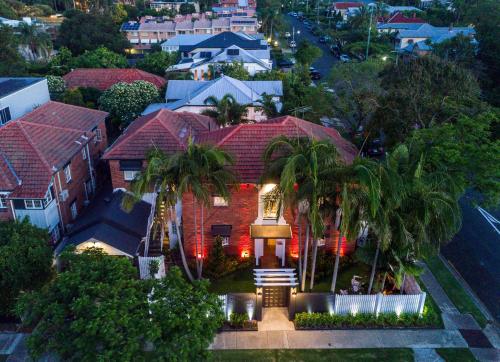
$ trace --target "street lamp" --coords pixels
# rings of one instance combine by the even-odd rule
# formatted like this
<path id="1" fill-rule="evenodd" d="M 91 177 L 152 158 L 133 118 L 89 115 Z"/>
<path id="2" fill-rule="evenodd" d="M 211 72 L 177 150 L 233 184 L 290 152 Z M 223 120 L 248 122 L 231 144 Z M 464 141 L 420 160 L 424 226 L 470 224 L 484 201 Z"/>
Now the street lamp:
<path id="1" fill-rule="evenodd" d="M 382 59 L 384 62 L 389 58 L 387 56 L 383 56 Z"/>
<path id="2" fill-rule="evenodd" d="M 274 41 L 274 46 L 277 47 L 278 45 L 278 41 Z"/>

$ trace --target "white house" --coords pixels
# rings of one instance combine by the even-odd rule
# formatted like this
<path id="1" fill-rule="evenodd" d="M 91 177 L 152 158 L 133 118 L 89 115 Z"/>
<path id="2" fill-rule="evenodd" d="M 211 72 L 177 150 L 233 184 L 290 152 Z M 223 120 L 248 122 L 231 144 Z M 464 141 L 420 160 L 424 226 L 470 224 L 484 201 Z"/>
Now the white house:
<path id="1" fill-rule="evenodd" d="M 260 108 L 263 94 L 272 95 L 278 111 L 282 108 L 281 99 L 283 95 L 283 87 L 281 81 L 242 81 L 223 75 L 222 77 L 209 81 L 179 80 L 173 80 L 169 81 L 166 92 L 166 103 L 150 104 L 142 114 L 145 115 L 163 108 L 179 112 L 183 112 L 202 113 L 204 110 L 213 108 L 213 106 L 205 104 L 205 100 L 209 97 L 213 96 L 220 100 L 227 94 L 232 95 L 238 103 L 248 105 L 246 118 L 255 122 L 259 122 L 267 119 L 267 117 Z"/>
<path id="2" fill-rule="evenodd" d="M 0 78 L 0 127 L 9 121 L 16 119 L 30 112 L 35 108 L 48 102 L 50 98 L 47 81 L 45 78 Z"/>
<path id="3" fill-rule="evenodd" d="M 475 29 L 472 27 L 435 27 L 426 23 L 416 29 L 400 30 L 396 37 L 396 50 L 401 51 L 410 51 L 418 43 L 421 49 L 431 44 L 437 44 L 461 34 L 470 38 L 472 42 L 476 42 L 475 37 Z"/>
<path id="4" fill-rule="evenodd" d="M 162 51 L 169 52 L 175 52 L 179 51 L 181 47 L 187 47 L 195 45 L 213 36 L 212 34 L 183 34 L 181 35 L 177 35 L 167 40 L 161 44 Z"/>

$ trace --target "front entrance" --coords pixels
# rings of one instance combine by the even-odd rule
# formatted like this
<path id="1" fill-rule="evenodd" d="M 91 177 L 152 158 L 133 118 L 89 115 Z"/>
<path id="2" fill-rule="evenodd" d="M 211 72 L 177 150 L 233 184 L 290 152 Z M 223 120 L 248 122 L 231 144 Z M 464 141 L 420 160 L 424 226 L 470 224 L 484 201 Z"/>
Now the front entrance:
<path id="1" fill-rule="evenodd" d="M 270 286 L 268 287 L 263 287 L 263 297 L 262 303 L 263 307 L 287 307 L 289 300 L 289 287 L 277 286 Z"/>

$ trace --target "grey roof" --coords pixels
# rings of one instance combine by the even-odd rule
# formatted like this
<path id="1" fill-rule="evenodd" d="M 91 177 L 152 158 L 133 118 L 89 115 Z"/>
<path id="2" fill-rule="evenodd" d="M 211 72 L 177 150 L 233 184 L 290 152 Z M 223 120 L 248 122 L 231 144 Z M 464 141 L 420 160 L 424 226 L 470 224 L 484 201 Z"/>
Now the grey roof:
<path id="1" fill-rule="evenodd" d="M 185 34 L 181 35 L 177 35 L 169 39 L 162 43 L 162 45 L 169 46 L 189 46 L 197 44 L 200 42 L 205 40 L 213 36 L 212 34 Z"/>
<path id="2" fill-rule="evenodd" d="M 406 30 L 416 30 L 422 26 L 422 23 L 389 23 L 387 24 L 381 24 L 377 25 L 377 29 L 387 29 Z"/>
<path id="3" fill-rule="evenodd" d="M 0 78 L 0 97 L 4 97 L 8 95 L 16 92 L 22 89 L 44 80 L 44 78 L 8 78 Z"/>
<path id="4" fill-rule="evenodd" d="M 212 48 L 217 49 L 226 48 L 232 45 L 236 45 L 243 49 L 266 49 L 268 45 L 263 45 L 261 41 L 257 39 L 249 39 L 242 36 L 238 33 L 230 32 L 222 32 L 207 39 L 197 44 L 190 46 L 182 47 L 181 50 L 184 51 L 191 51 L 197 48 L 201 48 L 208 49 Z"/>
<path id="5" fill-rule="evenodd" d="M 135 205 L 130 213 L 123 211 L 121 207 L 121 202 L 125 193 L 122 191 L 102 194 L 96 198 L 80 217 L 75 222 L 69 234 L 64 246 L 71 245 L 78 245 L 91 239 L 95 239 L 107 244 L 129 255 L 134 256 L 142 239 L 146 234 L 147 225 L 151 207 L 149 203 L 140 201 Z"/>
<path id="6" fill-rule="evenodd" d="M 175 80 L 169 81 L 167 88 L 166 95 L 167 100 L 177 101 L 176 109 L 186 105 L 203 106 L 205 99 L 211 96 L 221 99 L 225 94 L 231 94 L 239 104 L 251 104 L 258 105 L 263 93 L 276 96 L 283 96 L 283 87 L 281 81 L 242 81 L 223 75 L 222 77 L 209 81 Z"/>
<path id="7" fill-rule="evenodd" d="M 438 39 L 445 37 L 449 38 L 455 36 L 459 34 L 468 35 L 475 35 L 475 30 L 471 27 L 456 27 L 452 28 L 446 27 L 435 27 L 431 25 L 426 23 L 414 30 L 400 30 L 396 38 L 433 38 L 433 42 L 438 42 Z"/>

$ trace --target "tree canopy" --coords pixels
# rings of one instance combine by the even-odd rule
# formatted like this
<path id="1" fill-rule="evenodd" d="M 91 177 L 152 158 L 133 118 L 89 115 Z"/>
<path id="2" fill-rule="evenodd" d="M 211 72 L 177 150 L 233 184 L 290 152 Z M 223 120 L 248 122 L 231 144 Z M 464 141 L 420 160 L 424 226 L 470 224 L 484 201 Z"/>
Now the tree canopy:
<path id="1" fill-rule="evenodd" d="M 322 50 L 316 46 L 305 40 L 299 42 L 295 56 L 296 60 L 303 66 L 309 66 L 318 58 L 322 56 Z"/>
<path id="2" fill-rule="evenodd" d="M 162 76 L 164 76 L 166 69 L 173 65 L 177 63 L 179 57 L 179 53 L 171 53 L 160 51 L 145 55 L 143 59 L 137 60 L 136 67 L 145 71 Z"/>
<path id="3" fill-rule="evenodd" d="M 71 65 L 76 68 L 126 68 L 128 65 L 125 56 L 116 53 L 104 47 L 100 47 L 90 51 L 87 50 L 82 54 L 71 61 Z"/>

